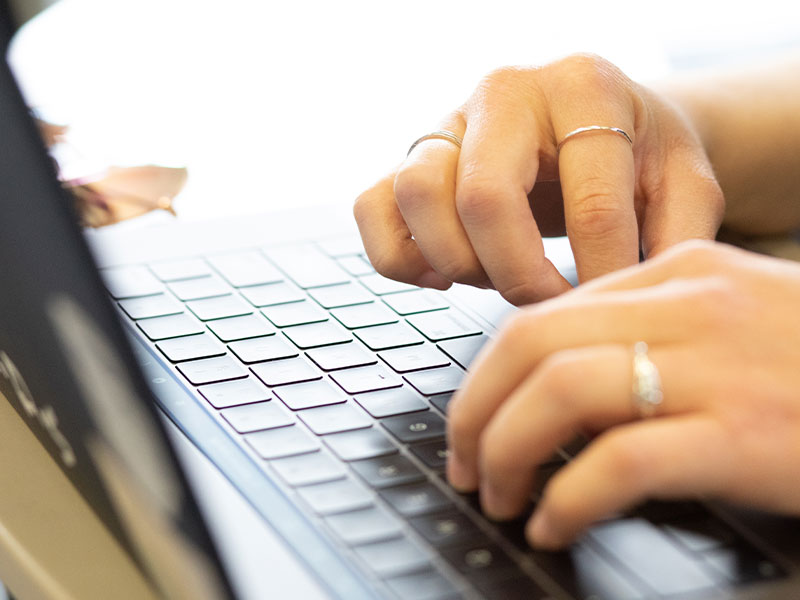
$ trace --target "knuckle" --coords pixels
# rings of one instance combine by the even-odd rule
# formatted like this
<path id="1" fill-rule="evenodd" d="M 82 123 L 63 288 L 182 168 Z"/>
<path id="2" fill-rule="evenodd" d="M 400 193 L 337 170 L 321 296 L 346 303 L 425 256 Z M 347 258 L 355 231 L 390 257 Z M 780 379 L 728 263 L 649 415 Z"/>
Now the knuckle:
<path id="1" fill-rule="evenodd" d="M 602 442 L 602 448 L 606 455 L 607 466 L 614 481 L 622 482 L 629 481 L 645 481 L 649 474 L 659 469 L 658 464 L 654 462 L 656 458 L 648 449 L 646 445 L 635 443 L 630 436 L 611 431 L 604 436 L 605 438 Z"/>
<path id="2" fill-rule="evenodd" d="M 465 220 L 482 222 L 496 212 L 501 202 L 506 201 L 511 196 L 506 185 L 471 174 L 465 174 L 459 184 L 456 191 L 456 205 L 460 217 Z"/>
<path id="3" fill-rule="evenodd" d="M 435 269 L 442 275 L 449 280 L 454 282 L 468 284 L 479 284 L 483 282 L 485 278 L 482 268 L 478 262 L 469 258 L 464 258 L 460 257 L 447 259 L 435 265 Z"/>
<path id="4" fill-rule="evenodd" d="M 725 260 L 727 253 L 727 249 L 722 245 L 709 240 L 693 239 L 679 243 L 669 250 L 666 258 L 677 262 L 691 265 L 700 271 L 712 271 Z"/>
<path id="5" fill-rule="evenodd" d="M 544 392 L 544 396 L 557 401 L 566 408 L 573 396 L 567 392 L 575 382 L 576 376 L 575 362 L 569 351 L 562 351 L 555 354 L 550 355 L 541 362 L 537 370 L 540 384 Z"/>
<path id="6" fill-rule="evenodd" d="M 409 209 L 424 208 L 428 203 L 430 197 L 446 185 L 445 177 L 441 169 L 430 169 L 418 167 L 403 167 L 396 173 L 394 184 L 394 193 L 397 204 L 401 209 Z"/>
<path id="7" fill-rule="evenodd" d="M 499 292 L 504 299 L 513 305 L 518 306 L 535 302 L 541 298 L 541 293 L 537 286 L 531 282 L 522 282 L 513 284 L 511 286 L 503 288 L 498 288 Z"/>
<path id="8" fill-rule="evenodd" d="M 574 205 L 569 218 L 570 224 L 574 230 L 584 235 L 601 238 L 618 231 L 621 227 L 627 227 L 625 209 L 614 200 L 620 197 L 619 192 L 607 182 L 596 179 L 590 179 L 583 182 L 576 191 Z"/>
<path id="9" fill-rule="evenodd" d="M 623 81 L 627 81 L 627 77 L 614 64 L 598 55 L 590 53 L 576 53 L 568 56 L 557 63 L 560 68 L 565 70 L 569 76 L 568 80 L 586 90 L 605 90 L 617 85 Z"/>

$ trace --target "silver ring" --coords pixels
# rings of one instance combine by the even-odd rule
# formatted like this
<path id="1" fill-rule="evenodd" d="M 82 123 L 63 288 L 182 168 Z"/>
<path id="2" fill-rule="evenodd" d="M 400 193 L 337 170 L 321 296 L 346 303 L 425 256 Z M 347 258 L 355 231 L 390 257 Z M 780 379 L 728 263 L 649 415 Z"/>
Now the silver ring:
<path id="1" fill-rule="evenodd" d="M 632 146 L 633 142 L 629 134 L 620 128 L 607 126 L 592 125 L 588 126 L 580 127 L 566 134 L 556 148 L 556 152 L 559 153 L 562 147 L 570 138 L 587 132 L 600 131 L 610 131 L 618 134 L 628 141 Z"/>
<path id="2" fill-rule="evenodd" d="M 662 403 L 663 397 L 660 374 L 655 364 L 648 357 L 648 345 L 641 340 L 634 345 L 633 368 L 633 379 L 632 394 L 634 403 L 640 417 L 645 418 L 652 417 Z"/>
<path id="3" fill-rule="evenodd" d="M 463 140 L 458 136 L 450 131 L 442 130 L 438 130 L 425 135 L 419 138 L 412 144 L 407 153 L 407 157 L 414 150 L 417 145 L 426 140 L 431 139 L 440 139 L 448 141 L 454 144 L 461 149 Z"/>

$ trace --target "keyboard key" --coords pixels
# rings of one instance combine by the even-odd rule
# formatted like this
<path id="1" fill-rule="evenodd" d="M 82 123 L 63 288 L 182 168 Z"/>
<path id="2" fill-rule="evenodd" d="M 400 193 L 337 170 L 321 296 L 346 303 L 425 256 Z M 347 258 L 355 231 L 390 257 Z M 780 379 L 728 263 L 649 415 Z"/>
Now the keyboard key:
<path id="1" fill-rule="evenodd" d="M 294 326 L 283 330 L 284 335 L 290 339 L 296 346 L 302 349 L 308 349 L 350 342 L 353 340 L 352 335 L 338 324 L 332 321 L 325 321 L 325 322 Z"/>
<path id="2" fill-rule="evenodd" d="M 161 281 L 166 282 L 204 277 L 210 275 L 212 272 L 209 265 L 203 260 L 199 258 L 191 258 L 153 263 L 147 265 L 150 269 Z"/>
<path id="3" fill-rule="evenodd" d="M 237 296 L 231 295 L 223 296 L 192 301 L 187 302 L 187 306 L 201 321 L 207 321 L 229 317 L 236 317 L 251 314 L 253 311 L 252 307 Z"/>
<path id="4" fill-rule="evenodd" d="M 101 269 L 100 273 L 111 296 L 117 299 L 133 298 L 158 294 L 163 291 L 163 285 L 145 266 L 130 266 Z"/>
<path id="5" fill-rule="evenodd" d="M 413 454 L 423 462 L 429 468 L 439 471 L 445 469 L 448 454 L 447 447 L 445 440 L 439 440 L 437 441 L 414 445 L 409 447 Z"/>
<path id="6" fill-rule="evenodd" d="M 227 295 L 231 293 L 231 289 L 226 283 L 216 276 L 207 276 L 202 278 L 183 280 L 171 282 L 167 284 L 170 290 L 182 301 L 189 301 Z"/>
<path id="7" fill-rule="evenodd" d="M 363 276 L 359 280 L 362 284 L 374 294 L 379 296 L 418 289 L 414 286 L 386 278 L 376 273 L 377 274 Z"/>
<path id="8" fill-rule="evenodd" d="M 383 577 L 410 572 L 424 568 L 429 564 L 429 557 L 425 552 L 408 539 L 400 537 L 395 539 L 356 546 L 354 550 L 367 567 L 378 575 Z"/>
<path id="9" fill-rule="evenodd" d="M 380 496 L 395 510 L 404 517 L 410 517 L 440 511 L 452 507 L 452 501 L 440 490 L 430 482 L 418 483 L 385 489 L 380 492 Z"/>
<path id="10" fill-rule="evenodd" d="M 242 340 L 230 343 L 228 347 L 242 362 L 249 363 L 254 363 L 295 357 L 299 355 L 297 350 L 281 336 L 270 335 L 268 336 Z"/>
<path id="11" fill-rule="evenodd" d="M 295 487 L 331 481 L 344 478 L 346 474 L 344 466 L 327 454 L 318 451 L 313 453 L 274 460 L 269 463 L 288 485 Z"/>
<path id="12" fill-rule="evenodd" d="M 433 396 L 429 398 L 430 403 L 442 412 L 442 413 L 447 414 L 447 408 L 452 398 L 452 393 L 447 393 Z"/>
<path id="13" fill-rule="evenodd" d="M 158 342 L 156 345 L 161 352 L 171 361 L 176 363 L 182 361 L 199 359 L 225 355 L 225 348 L 217 342 L 208 334 L 203 333 L 195 335 L 169 339 Z"/>
<path id="14" fill-rule="evenodd" d="M 424 342 L 424 338 L 415 330 L 405 323 L 401 322 L 393 324 L 372 327 L 355 330 L 354 333 L 367 347 L 374 351 L 384 350 L 399 347 L 420 344 Z"/>
<path id="15" fill-rule="evenodd" d="M 425 441 L 445 436 L 446 425 L 444 419 L 432 411 L 416 413 L 386 418 L 381 421 L 382 425 L 402 443 L 411 443 Z"/>
<path id="16" fill-rule="evenodd" d="M 712 587 L 715 581 L 688 555 L 680 550 L 662 533 L 653 525 L 643 519 L 636 518 L 609 522 L 598 525 L 589 530 L 588 535 L 619 561 L 633 571 L 659 595 L 677 595 Z"/>
<path id="17" fill-rule="evenodd" d="M 414 289 L 416 290 L 389 295 L 383 298 L 384 302 L 400 315 L 404 316 L 417 313 L 439 310 L 449 308 L 448 302 L 439 294 L 431 290 Z"/>
<path id="18" fill-rule="evenodd" d="M 258 453 L 261 458 L 268 460 L 304 454 L 317 451 L 320 445 L 317 439 L 307 433 L 301 428 L 293 424 L 289 426 L 265 430 L 245 436 L 246 442 Z"/>
<path id="19" fill-rule="evenodd" d="M 298 410 L 341 403 L 347 401 L 347 396 L 337 387 L 326 380 L 318 380 L 309 382 L 282 386 L 275 389 L 274 393 L 292 410 Z"/>
<path id="20" fill-rule="evenodd" d="M 383 432 L 379 428 L 372 427 L 348 432 L 326 435 L 323 440 L 339 458 L 345 461 L 361 460 L 396 453 L 397 449 Z"/>
<path id="21" fill-rule="evenodd" d="M 786 573 L 779 565 L 762 554 L 744 541 L 740 540 L 730 546 L 716 548 L 703 553 L 703 558 L 706 564 L 710 565 L 716 572 L 724 576 L 726 582 L 737 585 L 748 584 L 785 577 Z"/>
<path id="22" fill-rule="evenodd" d="M 247 377 L 247 373 L 239 363 L 234 361 L 230 356 L 219 357 L 199 360 L 182 363 L 177 366 L 178 370 L 194 385 L 199 385 Z"/>
<path id="23" fill-rule="evenodd" d="M 402 381 L 381 365 L 375 365 L 332 372 L 329 376 L 344 389 L 349 394 L 357 394 L 365 392 L 398 387 L 402 386 Z"/>
<path id="24" fill-rule="evenodd" d="M 479 580 L 483 582 L 503 580 L 519 573 L 518 567 L 500 547 L 491 542 L 467 544 L 444 549 L 441 554 L 447 561 L 461 573 L 471 579 Z"/>
<path id="25" fill-rule="evenodd" d="M 178 314 L 184 311 L 183 306 L 176 301 L 170 296 L 163 294 L 157 294 L 157 295 L 134 298 L 119 301 L 119 305 L 131 319 L 139 319 Z"/>
<path id="26" fill-rule="evenodd" d="M 384 305 L 378 303 L 372 302 L 368 304 L 362 304 L 354 306 L 347 306 L 331 310 L 331 314 L 348 329 L 353 329 L 372 326 L 389 324 L 398 322 L 399 318 L 396 314 Z"/>
<path id="27" fill-rule="evenodd" d="M 307 486 L 298 489 L 298 493 L 316 514 L 327 515 L 368 508 L 373 504 L 373 496 L 365 487 L 350 478 L 336 481 Z"/>
<path id="28" fill-rule="evenodd" d="M 284 279 L 281 273 L 259 252 L 251 251 L 249 252 L 241 252 L 212 256 L 207 258 L 208 262 L 234 287 L 241 287 L 278 282 Z"/>
<path id="29" fill-rule="evenodd" d="M 407 321 L 429 339 L 433 341 L 439 341 L 454 338 L 481 334 L 482 330 L 464 315 L 451 308 L 444 311 L 421 313 L 408 316 Z"/>
<path id="30" fill-rule="evenodd" d="M 350 403 L 344 403 L 303 410 L 298 413 L 301 420 L 317 435 L 323 435 L 360 429 L 372 426 L 372 420 L 358 407 Z"/>
<path id="31" fill-rule="evenodd" d="M 355 277 L 376 273 L 371 264 L 360 255 L 355 256 L 348 256 L 340 258 L 337 261 L 341 267 L 351 275 Z"/>
<path id="32" fill-rule="evenodd" d="M 340 344 L 333 346 L 322 347 L 309 350 L 305 353 L 317 366 L 326 371 L 376 364 L 377 360 L 374 355 L 365 350 L 361 344 L 351 341 L 350 343 Z"/>
<path id="33" fill-rule="evenodd" d="M 443 368 L 423 371 L 406 374 L 404 378 L 415 388 L 422 394 L 427 396 L 453 392 L 457 390 L 466 374 L 458 368 L 453 366 Z"/>
<path id="34" fill-rule="evenodd" d="M 402 373 L 418 370 L 432 368 L 448 366 L 450 362 L 446 356 L 433 345 L 425 344 L 421 345 L 387 350 L 379 353 L 380 358 L 386 362 L 393 369 L 397 372 Z"/>
<path id="35" fill-rule="evenodd" d="M 328 256 L 335 258 L 362 254 L 364 251 L 360 238 L 356 235 L 344 236 L 325 239 L 317 242 L 316 245 Z"/>
<path id="36" fill-rule="evenodd" d="M 685 520 L 675 524 L 667 524 L 663 526 L 664 530 L 681 544 L 686 549 L 693 552 L 703 552 L 731 544 L 736 538 L 736 534 L 720 520 L 711 517 L 697 519 Z"/>
<path id="37" fill-rule="evenodd" d="M 431 544 L 438 547 L 442 547 L 468 543 L 484 536 L 480 529 L 465 514 L 453 511 L 443 513 L 423 515 L 409 519 L 409 522 L 419 534 Z"/>
<path id="38" fill-rule="evenodd" d="M 270 400 L 272 395 L 269 390 L 254 378 L 247 378 L 202 386 L 197 389 L 205 399 L 213 406 L 218 409 Z"/>
<path id="39" fill-rule="evenodd" d="M 374 302 L 374 297 L 366 290 L 361 286 L 349 282 L 345 284 L 322 287 L 309 290 L 309 295 L 324 308 L 328 309 Z"/>
<path id="40" fill-rule="evenodd" d="M 354 399 L 375 418 L 380 418 L 419 411 L 428 410 L 428 405 L 412 390 L 405 386 L 401 388 L 396 388 L 357 395 Z"/>
<path id="41" fill-rule="evenodd" d="M 262 307 L 282 304 L 300 301 L 305 299 L 305 295 L 299 290 L 292 285 L 285 282 L 251 287 L 241 289 L 240 292 L 245 299 L 256 307 Z"/>
<path id="42" fill-rule="evenodd" d="M 260 316 L 251 314 L 251 315 L 219 319 L 208 323 L 207 326 L 218 338 L 224 342 L 228 342 L 246 339 L 272 335 L 277 331 L 274 328 L 267 320 Z"/>
<path id="43" fill-rule="evenodd" d="M 463 368 L 468 369 L 470 365 L 480 350 L 489 340 L 487 335 L 479 335 L 453 339 L 440 342 L 437 346 Z"/>
<path id="44" fill-rule="evenodd" d="M 272 402 L 263 402 L 261 403 L 251 404 L 225 409 L 219 412 L 227 422 L 239 433 L 245 433 L 290 425 L 295 421 L 279 404 Z"/>
<path id="45" fill-rule="evenodd" d="M 424 480 L 424 474 L 406 458 L 400 455 L 390 455 L 381 457 L 357 461 L 349 463 L 357 473 L 372 487 L 381 488 Z"/>
<path id="46" fill-rule="evenodd" d="M 396 596 L 405 600 L 449 600 L 460 597 L 455 587 L 439 573 L 433 570 L 423 571 L 389 578 L 385 582 Z"/>
<path id="47" fill-rule="evenodd" d="M 194 319 L 184 314 L 138 320 L 136 324 L 145 334 L 150 340 L 154 341 L 203 333 L 203 327 Z"/>
<path id="48" fill-rule="evenodd" d="M 370 542 L 397 537 L 401 534 L 400 522 L 384 510 L 376 507 L 326 517 L 325 522 L 344 543 L 352 545 Z"/>
<path id="49" fill-rule="evenodd" d="M 267 255 L 295 284 L 304 289 L 349 282 L 350 277 L 336 262 L 317 248 L 311 245 L 290 245 L 263 249 Z"/>
<path id="50" fill-rule="evenodd" d="M 275 326 L 283 328 L 291 326 L 324 321 L 328 320 L 328 315 L 316 305 L 304 300 L 305 301 L 276 305 L 262 308 L 262 312 Z"/>
<path id="51" fill-rule="evenodd" d="M 302 358 L 291 358 L 252 365 L 251 369 L 267 386 L 275 386 L 314 380 L 319 379 L 322 377 L 317 370 Z"/>

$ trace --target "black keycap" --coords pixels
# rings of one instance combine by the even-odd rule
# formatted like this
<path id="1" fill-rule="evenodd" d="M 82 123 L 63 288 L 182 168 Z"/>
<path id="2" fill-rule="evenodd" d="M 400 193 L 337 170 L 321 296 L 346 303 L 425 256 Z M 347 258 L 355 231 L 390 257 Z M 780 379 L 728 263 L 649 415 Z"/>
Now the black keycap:
<path id="1" fill-rule="evenodd" d="M 296 326 L 287 328 L 283 330 L 283 334 L 287 337 L 298 347 L 302 349 L 308 349 L 345 343 L 353 341 L 352 335 L 340 325 L 332 321 L 323 322 Z"/>
<path id="2" fill-rule="evenodd" d="M 231 288 L 217 276 L 207 276 L 202 278 L 183 280 L 171 282 L 167 284 L 169 288 L 180 300 L 189 301 L 226 295 L 231 293 Z"/>
<path id="3" fill-rule="evenodd" d="M 463 314 L 453 309 L 449 309 L 441 311 L 421 313 L 408 316 L 407 321 L 429 339 L 433 341 L 439 341 L 454 338 L 481 334 L 482 330 Z"/>
<path id="4" fill-rule="evenodd" d="M 376 507 L 330 516 L 324 520 L 328 525 L 343 542 L 349 545 L 360 544 L 397 537 L 401 534 L 400 522 L 393 516 L 389 514 L 384 510 Z"/>
<path id="5" fill-rule="evenodd" d="M 348 464 L 372 487 L 381 488 L 424 480 L 424 474 L 406 458 L 400 455 L 390 455 L 366 460 L 355 461 Z"/>
<path id="6" fill-rule="evenodd" d="M 173 298 L 164 294 L 154 295 L 118 301 L 120 306 L 131 319 L 141 319 L 178 314 L 184 311 L 183 306 Z"/>
<path id="7" fill-rule="evenodd" d="M 220 413 L 237 432 L 244 433 L 287 426 L 293 424 L 294 420 L 279 404 L 272 402 L 263 402 L 224 409 Z"/>
<path id="8" fill-rule="evenodd" d="M 130 266 L 101 269 L 100 272 L 107 288 L 112 297 L 116 299 L 132 298 L 157 294 L 163 292 L 163 285 L 145 266 Z"/>
<path id="9" fill-rule="evenodd" d="M 446 428 L 445 420 L 433 411 L 427 411 L 416 413 L 386 418 L 381 421 L 382 425 L 400 441 L 404 443 L 411 443 L 431 440 L 444 437 Z"/>
<path id="10" fill-rule="evenodd" d="M 324 308 L 328 309 L 374 302 L 374 296 L 361 286 L 349 282 L 344 284 L 331 286 L 321 287 L 309 290 L 309 295 Z"/>
<path id="11" fill-rule="evenodd" d="M 314 380 L 322 378 L 318 371 L 302 358 L 287 358 L 289 359 L 278 360 L 257 364 L 251 367 L 252 371 L 268 386 L 275 386 Z"/>
<path id="12" fill-rule="evenodd" d="M 427 344 L 412 346 L 387 350 L 379 353 L 380 358 L 386 362 L 389 366 L 397 372 L 402 373 L 424 369 L 449 366 L 450 362 L 447 356 L 440 351 L 435 346 Z"/>
<path id="13" fill-rule="evenodd" d="M 337 261 L 341 267 L 351 275 L 356 277 L 375 273 L 373 266 L 361 256 L 348 256 L 337 259 Z"/>
<path id="14" fill-rule="evenodd" d="M 374 294 L 379 296 L 418 289 L 411 285 L 386 278 L 378 274 L 364 275 L 359 280 L 362 284 Z"/>
<path id="15" fill-rule="evenodd" d="M 356 546 L 354 550 L 359 557 L 371 571 L 382 577 L 386 577 L 419 570 L 427 566 L 430 562 L 429 557 L 422 549 L 408 539 L 402 537 L 394 539 Z"/>
<path id="16" fill-rule="evenodd" d="M 281 274 L 260 252 L 250 251 L 218 255 L 207 257 L 208 262 L 234 287 L 241 287 L 278 282 L 284 279 Z"/>
<path id="17" fill-rule="evenodd" d="M 397 449 L 383 432 L 379 428 L 371 427 L 370 428 L 334 434 L 326 435 L 323 440 L 339 458 L 345 461 L 361 460 L 396 453 Z"/>
<path id="18" fill-rule="evenodd" d="M 374 503 L 372 493 L 351 478 L 301 487 L 297 492 L 316 514 L 323 515 L 328 515 L 368 508 Z"/>
<path id="19" fill-rule="evenodd" d="M 447 415 L 447 408 L 452 398 L 452 393 L 447 393 L 433 396 L 428 399 L 438 410 Z"/>
<path id="20" fill-rule="evenodd" d="M 299 355 L 297 350 L 281 336 L 271 335 L 270 336 L 247 339 L 233 342 L 229 344 L 229 348 L 242 362 L 249 363 L 262 362 L 295 357 Z"/>
<path id="21" fill-rule="evenodd" d="M 136 324 L 145 334 L 150 340 L 154 341 L 196 334 L 203 333 L 203 327 L 195 319 L 184 314 L 175 315 L 138 320 Z"/>
<path id="22" fill-rule="evenodd" d="M 473 543 L 446 548 L 442 550 L 443 557 L 458 571 L 473 580 L 479 580 L 485 582 L 508 579 L 519 574 L 519 568 L 501 548 L 492 542 L 487 543 Z"/>
<path id="23" fill-rule="evenodd" d="M 458 389 L 464 377 L 464 373 L 460 368 L 453 366 L 416 372 L 406 374 L 404 377 L 408 382 L 422 394 L 427 396 L 453 392 Z"/>
<path id="24" fill-rule="evenodd" d="M 406 323 L 400 322 L 394 324 L 377 326 L 355 330 L 354 333 L 367 347 L 374 351 L 378 351 L 398 347 L 420 344 L 424 342 L 424 338 L 415 330 Z"/>
<path id="25" fill-rule="evenodd" d="M 287 282 L 277 283 L 250 287 L 240 289 L 240 293 L 244 296 L 247 301 L 259 308 L 269 306 L 282 304 L 300 301 L 305 299 L 303 292 Z"/>
<path id="26" fill-rule="evenodd" d="M 412 314 L 445 309 L 449 307 L 447 301 L 439 294 L 431 290 L 418 290 L 389 295 L 383 298 L 384 302 L 400 315 L 406 316 Z"/>
<path id="27" fill-rule="evenodd" d="M 342 464 L 323 452 L 318 451 L 313 453 L 274 460 L 269 463 L 284 481 L 289 485 L 293 487 L 308 485 L 341 479 L 346 475 L 345 469 Z"/>
<path id="28" fill-rule="evenodd" d="M 402 381 L 382 365 L 378 364 L 372 366 L 360 367 L 332 372 L 329 376 L 349 394 L 360 394 L 366 392 L 398 387 L 402 386 Z"/>
<path id="29" fill-rule="evenodd" d="M 385 582 L 396 596 L 405 600 L 450 600 L 459 596 L 455 587 L 439 573 L 433 570 L 425 570 L 425 571 L 389 578 Z"/>
<path id="30" fill-rule="evenodd" d="M 373 422 L 359 407 L 350 401 L 345 403 L 306 409 L 298 412 L 300 418 L 316 435 L 324 435 L 334 433 L 338 433 L 371 427 Z"/>
<path id="31" fill-rule="evenodd" d="M 244 436 L 247 443 L 258 453 L 261 458 L 269 460 L 286 457 L 299 455 L 317 451 L 320 446 L 318 440 L 296 425 L 283 427 L 261 431 Z"/>
<path id="32" fill-rule="evenodd" d="M 442 341 L 437 346 L 464 369 L 468 369 L 470 365 L 479 351 L 489 340 L 488 336 L 484 335 L 478 335 Z"/>
<path id="33" fill-rule="evenodd" d="M 309 350 L 305 353 L 318 366 L 322 369 L 328 371 L 346 368 L 376 364 L 377 360 L 374 355 L 367 351 L 360 343 L 353 342 L 329 346 Z"/>
<path id="34" fill-rule="evenodd" d="M 243 300 L 237 296 L 231 295 L 223 296 L 192 301 L 187 302 L 187 306 L 191 312 L 195 314 L 201 321 L 208 321 L 230 317 L 242 316 L 253 313 L 253 308 Z"/>
<path id="35" fill-rule="evenodd" d="M 281 328 L 286 327 L 304 324 L 326 321 L 328 317 L 327 313 L 314 304 L 304 299 L 303 301 L 265 307 L 261 309 L 263 314 L 276 326 Z"/>
<path id="36" fill-rule="evenodd" d="M 336 262 L 314 246 L 308 245 L 293 245 L 263 249 L 267 255 L 295 284 L 304 289 L 344 283 L 349 281 L 350 277 Z"/>
<path id="37" fill-rule="evenodd" d="M 484 582 L 477 579 L 476 586 L 481 592 L 485 600 L 552 600 L 553 596 L 543 590 L 533 581 L 529 577 L 521 576 L 512 579 L 498 582 Z M 598 597 L 591 600 L 602 600 Z"/>
<path id="38" fill-rule="evenodd" d="M 259 315 L 250 315 L 220 319 L 207 323 L 207 327 L 223 342 L 228 342 L 266 336 L 274 335 L 276 330 L 266 319 Z"/>
<path id="39" fill-rule="evenodd" d="M 281 386 L 274 389 L 274 393 L 292 410 L 298 410 L 341 403 L 347 401 L 347 396 L 337 387 L 325 379 L 307 382 Z"/>
<path id="40" fill-rule="evenodd" d="M 247 377 L 247 373 L 241 365 L 229 356 L 213 358 L 193 361 L 182 363 L 177 366 L 178 370 L 194 385 L 199 385 Z"/>
<path id="41" fill-rule="evenodd" d="M 693 560 L 652 524 L 640 518 L 614 521 L 601 524 L 590 529 L 588 535 L 619 561 L 633 571 L 655 591 L 662 595 L 677 595 L 712 587 L 715 581 Z"/>
<path id="42" fill-rule="evenodd" d="M 429 409 L 426 404 L 410 387 L 404 386 L 400 388 L 395 388 L 362 394 L 355 396 L 357 402 L 374 417 L 379 418 L 421 411 Z"/>
<path id="43" fill-rule="evenodd" d="M 444 439 L 435 441 L 411 446 L 408 448 L 428 467 L 437 471 L 445 469 L 448 453 L 446 443 Z"/>
<path id="44" fill-rule="evenodd" d="M 197 258 L 173 260 L 148 264 L 150 269 L 161 281 L 166 282 L 197 278 L 207 276 L 212 273 L 210 266 L 204 260 Z"/>
<path id="45" fill-rule="evenodd" d="M 225 348 L 217 342 L 208 334 L 203 333 L 190 336 L 169 339 L 158 342 L 156 345 L 161 352 L 171 361 L 176 363 L 184 361 L 225 355 Z"/>
<path id="46" fill-rule="evenodd" d="M 441 547 L 466 544 L 485 539 L 485 535 L 465 514 L 454 511 L 449 511 L 444 513 L 424 515 L 412 518 L 409 522 L 419 534 L 434 546 Z"/>
<path id="47" fill-rule="evenodd" d="M 331 314 L 348 329 L 353 329 L 365 327 L 389 324 L 398 322 L 399 318 L 397 315 L 382 303 L 372 302 L 368 304 L 362 304 L 354 306 L 347 306 L 331 310 Z"/>
<path id="48" fill-rule="evenodd" d="M 202 386 L 197 389 L 211 405 L 218 409 L 270 400 L 272 395 L 265 386 L 253 378 L 247 378 Z"/>
<path id="49" fill-rule="evenodd" d="M 400 514 L 405 517 L 410 517 L 444 510 L 452 507 L 453 503 L 443 492 L 430 482 L 423 482 L 390 488 L 380 491 L 381 497 Z"/>

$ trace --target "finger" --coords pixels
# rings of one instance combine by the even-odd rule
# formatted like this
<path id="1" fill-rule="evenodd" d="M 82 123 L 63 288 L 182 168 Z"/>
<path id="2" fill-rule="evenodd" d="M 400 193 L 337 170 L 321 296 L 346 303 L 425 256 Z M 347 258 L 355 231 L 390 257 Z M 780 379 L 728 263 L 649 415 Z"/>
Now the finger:
<path id="1" fill-rule="evenodd" d="M 520 97 L 521 84 L 517 72 L 499 71 L 488 79 L 486 84 L 466 107 L 467 127 L 459 160 L 456 188 L 457 210 L 473 248 L 494 287 L 508 300 L 514 304 L 528 303 L 550 297 L 569 289 L 569 285 L 545 256 L 542 240 L 528 202 L 528 193 L 533 189 L 538 169 L 540 126 L 535 113 Z"/>
<path id="2" fill-rule="evenodd" d="M 459 156 L 459 147 L 449 140 L 429 139 L 418 144 L 406 159 L 397 173 L 394 182 L 394 194 L 398 208 L 416 243 L 429 265 L 445 278 L 451 281 L 489 287 L 489 281 L 473 249 L 461 223 L 455 204 L 456 175 Z M 440 128 L 463 137 L 466 124 L 461 114 L 453 114 L 445 120 Z"/>
<path id="3" fill-rule="evenodd" d="M 652 420 L 623 426 L 606 433 L 587 446 L 577 458 L 553 477 L 545 488 L 543 497 L 534 515 L 526 527 L 526 534 L 532 545 L 549 549 L 562 548 L 593 522 L 626 509 L 648 498 L 669 499 L 702 496 L 719 496 L 725 490 L 736 469 L 735 463 L 727 449 L 731 441 L 723 426 L 718 421 L 702 416 L 688 416 Z"/>
<path id="4" fill-rule="evenodd" d="M 366 253 L 376 270 L 384 276 L 411 284 L 440 289 L 447 289 L 451 283 L 433 270 L 424 257 L 413 238 L 395 202 L 393 189 L 394 172 L 381 180 L 374 186 L 359 196 L 355 203 L 353 211 Z"/>

